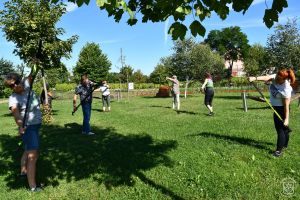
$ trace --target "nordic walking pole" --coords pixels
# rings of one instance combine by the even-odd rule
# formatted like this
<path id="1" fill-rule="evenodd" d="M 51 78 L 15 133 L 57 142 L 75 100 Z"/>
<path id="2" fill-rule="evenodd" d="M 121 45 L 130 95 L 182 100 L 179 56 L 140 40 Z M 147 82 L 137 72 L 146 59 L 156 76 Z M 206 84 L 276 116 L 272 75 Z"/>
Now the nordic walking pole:
<path id="1" fill-rule="evenodd" d="M 96 88 L 100 85 L 96 84 L 95 83 L 94 89 L 80 102 L 81 103 L 77 105 L 75 109 L 73 109 L 72 114 L 73 116 L 74 114 L 78 109 L 81 105 L 82 103 L 83 102 L 93 93 L 95 89 L 98 89 Z"/>
<path id="2" fill-rule="evenodd" d="M 249 81 L 255 88 L 259 93 L 261 96 L 269 106 L 274 112 L 279 119 L 283 122 L 283 120 L 281 116 L 279 114 L 274 108 L 269 101 L 263 94 L 259 88 L 258 88 L 254 82 L 251 82 Z M 292 132 L 292 130 L 287 126 L 286 126 L 288 130 L 288 132 Z"/>

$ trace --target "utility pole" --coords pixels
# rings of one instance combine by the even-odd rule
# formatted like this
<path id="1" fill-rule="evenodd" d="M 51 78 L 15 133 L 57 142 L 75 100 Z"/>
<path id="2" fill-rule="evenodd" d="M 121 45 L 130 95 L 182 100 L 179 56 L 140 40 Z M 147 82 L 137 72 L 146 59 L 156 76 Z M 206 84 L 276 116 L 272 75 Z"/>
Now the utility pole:
<path id="1" fill-rule="evenodd" d="M 129 103 L 129 79 L 128 68 L 126 71 L 127 86 L 127 97 Z M 122 49 L 123 48 L 120 49 L 121 53 L 121 58 L 120 56 L 121 64 L 122 68 L 125 67 L 125 56 L 123 56 Z"/>

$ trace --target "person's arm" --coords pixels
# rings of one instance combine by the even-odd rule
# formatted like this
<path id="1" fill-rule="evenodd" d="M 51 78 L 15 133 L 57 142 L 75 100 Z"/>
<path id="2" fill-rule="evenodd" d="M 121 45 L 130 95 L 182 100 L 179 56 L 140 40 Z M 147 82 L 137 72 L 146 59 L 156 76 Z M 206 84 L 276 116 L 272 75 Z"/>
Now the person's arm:
<path id="1" fill-rule="evenodd" d="M 76 109 L 76 105 L 77 95 L 75 94 L 73 98 L 73 110 L 75 113 Z"/>
<path id="2" fill-rule="evenodd" d="M 208 81 L 208 79 L 206 78 L 201 88 L 203 90 L 205 88 Z"/>
<path id="3" fill-rule="evenodd" d="M 289 122 L 289 112 L 290 98 L 283 98 L 284 112 L 285 118 L 283 124 L 284 122 L 284 126 L 288 126 Z"/>
<path id="4" fill-rule="evenodd" d="M 10 107 L 10 109 L 14 117 L 16 123 L 19 128 L 19 134 L 24 134 L 25 130 L 25 128 L 22 128 L 23 122 L 23 121 L 18 108 L 17 105 L 14 105 Z"/>
<path id="5" fill-rule="evenodd" d="M 166 77 L 166 80 L 171 80 L 169 81 L 175 82 L 175 79 L 168 77 Z"/>
<path id="6" fill-rule="evenodd" d="M 275 77 L 271 75 L 267 75 L 265 76 L 258 76 L 256 77 L 252 76 L 248 77 L 249 82 L 258 81 L 263 81 L 267 82 L 273 79 Z"/>

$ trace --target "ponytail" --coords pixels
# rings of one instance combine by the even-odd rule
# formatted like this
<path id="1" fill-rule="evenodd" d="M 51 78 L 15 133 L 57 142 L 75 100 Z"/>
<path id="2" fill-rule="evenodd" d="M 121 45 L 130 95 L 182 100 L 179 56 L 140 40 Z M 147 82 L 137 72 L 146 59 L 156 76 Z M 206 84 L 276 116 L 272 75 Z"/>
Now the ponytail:
<path id="1" fill-rule="evenodd" d="M 296 82 L 296 78 L 294 73 L 292 69 L 287 70 L 288 72 L 288 77 L 290 80 L 291 88 L 292 86 L 293 90 L 297 91 L 298 89 L 298 85 L 299 87 L 297 80 Z"/>
<path id="2" fill-rule="evenodd" d="M 296 79 L 295 76 L 295 75 L 292 69 L 288 69 L 287 71 L 288 75 L 288 79 L 289 79 L 291 84 L 294 84 Z"/>

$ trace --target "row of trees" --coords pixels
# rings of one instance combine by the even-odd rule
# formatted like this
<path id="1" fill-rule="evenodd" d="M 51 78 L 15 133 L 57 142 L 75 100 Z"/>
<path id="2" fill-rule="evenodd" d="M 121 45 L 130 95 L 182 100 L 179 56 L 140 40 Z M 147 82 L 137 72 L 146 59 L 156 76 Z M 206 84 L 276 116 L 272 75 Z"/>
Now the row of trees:
<path id="1" fill-rule="evenodd" d="M 51 1 L 28 0 L 24 1 L 20 0 L 10 0 L 4 4 L 6 9 L 0 11 L 0 25 L 5 33 L 7 40 L 15 43 L 16 47 L 14 53 L 20 57 L 26 65 L 32 68 L 37 64 L 45 70 L 49 82 L 52 87 L 57 83 L 71 81 L 77 82 L 81 73 L 89 73 L 92 80 L 99 81 L 105 79 L 111 82 L 146 82 L 163 83 L 167 75 L 176 74 L 180 80 L 185 80 L 188 84 L 191 80 L 202 79 L 204 72 L 208 71 L 219 77 L 230 77 L 233 62 L 239 60 L 244 61 L 245 67 L 247 74 L 256 75 L 261 73 L 272 67 L 293 67 L 298 70 L 299 62 L 299 33 L 295 19 L 290 21 L 284 25 L 277 25 L 275 34 L 268 38 L 268 42 L 266 47 L 259 45 L 250 46 L 246 35 L 242 33 L 239 27 L 230 27 L 219 30 L 214 30 L 210 32 L 204 42 L 200 43 L 196 43 L 191 38 L 179 40 L 175 40 L 172 55 L 161 59 L 149 77 L 143 74 L 140 70 L 134 71 L 130 65 L 124 64 L 117 73 L 110 73 L 111 63 L 102 51 L 99 45 L 94 43 L 88 43 L 82 48 L 76 65 L 73 70 L 74 79 L 72 79 L 65 66 L 60 61 L 62 57 L 69 58 L 72 50 L 72 45 L 77 41 L 78 36 L 73 36 L 65 41 L 59 38 L 65 31 L 61 28 L 56 28 L 55 25 L 65 11 L 63 4 L 52 4 Z M 224 71 L 224 61 L 231 63 L 228 71 Z M 195 27 L 190 29 L 193 31 Z"/>

